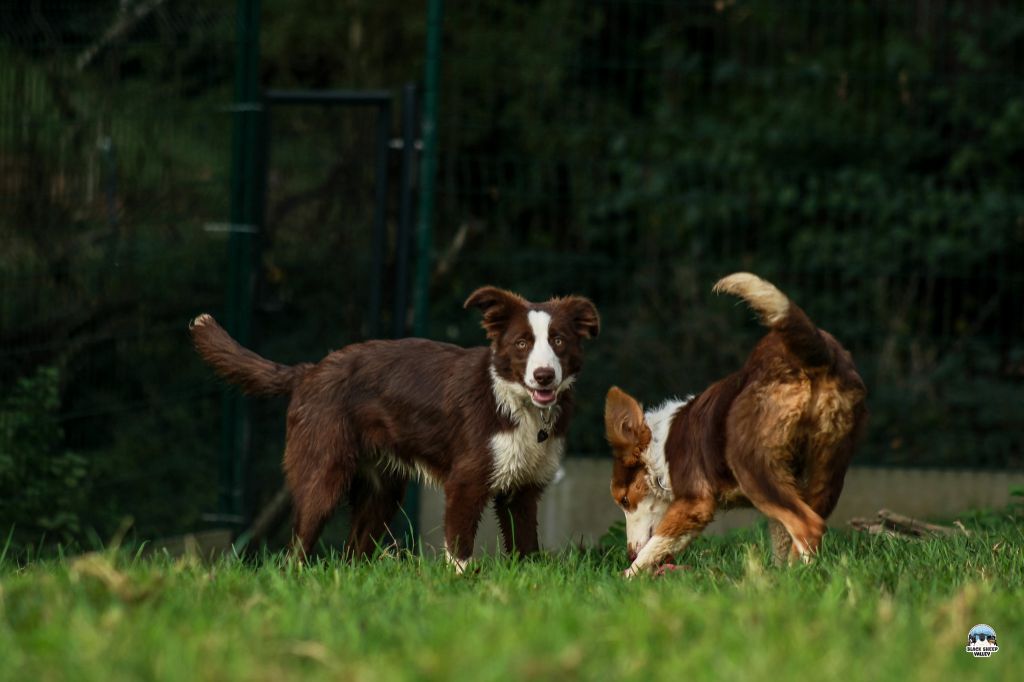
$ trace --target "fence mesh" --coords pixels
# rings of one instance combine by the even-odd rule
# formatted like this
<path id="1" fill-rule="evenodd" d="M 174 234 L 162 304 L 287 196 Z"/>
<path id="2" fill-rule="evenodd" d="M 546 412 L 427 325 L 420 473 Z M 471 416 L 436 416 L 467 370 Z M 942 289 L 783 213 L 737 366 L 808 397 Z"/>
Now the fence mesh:
<path id="1" fill-rule="evenodd" d="M 614 382 L 652 402 L 674 393 L 692 393 L 739 366 L 759 332 L 747 313 L 730 312 L 736 303 L 710 297 L 713 281 L 734 270 L 754 270 L 777 284 L 852 350 L 871 391 L 872 426 L 860 462 L 949 466 L 1021 466 L 1022 439 L 1012 424 L 1021 419 L 1024 313 L 1021 259 L 1024 254 L 1020 161 L 1024 145 L 1024 18 L 1012 3 L 759 2 L 555 1 L 521 5 L 479 0 L 448 8 L 443 69 L 438 242 L 442 248 L 462 230 L 469 235 L 454 289 L 468 290 L 482 279 L 507 284 L 538 296 L 573 290 L 594 296 L 605 315 L 605 334 L 591 347 L 580 391 L 587 396 L 573 439 L 576 452 L 604 453 L 600 425 L 601 395 Z M 468 344 L 476 333 L 450 300 L 435 308 L 436 332 Z"/>
<path id="2" fill-rule="evenodd" d="M 184 329 L 196 309 L 216 309 L 223 299 L 225 235 L 204 228 L 224 221 L 227 205 L 234 14 L 219 3 L 149 1 L 136 3 L 0 3 L 0 293 L 0 416 L 4 422 L 0 466 L 0 519 L 5 529 L 14 521 L 23 537 L 46 533 L 48 540 L 75 538 L 94 528 L 104 539 L 129 514 L 144 536 L 200 526 L 202 513 L 216 508 L 216 456 L 201 445 L 218 443 L 219 388 L 195 362 Z"/>
<path id="3" fill-rule="evenodd" d="M 748 312 L 709 293 L 718 276 L 749 269 L 773 281 L 851 349 L 869 386 L 873 422 L 858 462 L 1021 468 L 1024 413 L 1024 177 L 1024 14 L 1011 2 L 556 0 L 466 0 L 445 5 L 430 336 L 471 346 L 484 342 L 474 317 L 460 308 L 465 295 L 484 282 L 507 286 L 533 298 L 572 292 L 590 295 L 603 311 L 603 334 L 589 346 L 570 451 L 604 457 L 601 417 L 604 390 L 616 383 L 647 402 L 694 392 L 738 366 L 760 333 Z M 26 530 L 71 538 L 92 527 L 106 533 L 127 513 L 145 535 L 197 527 L 215 504 L 220 388 L 193 356 L 183 329 L 191 315 L 223 305 L 230 133 L 235 17 L 230 4 L 182 0 L 28 3 L 0 0 L 0 397 L 0 518 L 32 518 Z M 363 334 L 372 189 L 372 123 L 368 114 L 307 111 L 274 113 L 264 246 L 259 262 L 254 346 L 277 360 L 312 359 Z M 326 12 L 313 1 L 263 1 L 263 86 L 391 88 L 422 73 L 426 12 L 399 1 L 344 0 Z M 257 406 L 248 495 L 255 505 L 276 483 L 281 404 Z"/>

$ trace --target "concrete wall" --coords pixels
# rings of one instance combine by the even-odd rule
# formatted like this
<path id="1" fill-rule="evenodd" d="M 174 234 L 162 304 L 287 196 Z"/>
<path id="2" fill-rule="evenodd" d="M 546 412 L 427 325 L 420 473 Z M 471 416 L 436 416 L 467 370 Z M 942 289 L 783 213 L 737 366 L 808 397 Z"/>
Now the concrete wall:
<path id="1" fill-rule="evenodd" d="M 1005 506 L 1009 501 L 1011 487 L 1024 486 L 1024 472 L 976 472 L 968 470 L 931 470 L 855 467 L 848 474 L 843 494 L 835 511 L 829 520 L 829 526 L 845 526 L 850 518 L 857 516 L 872 516 L 881 508 L 920 518 L 949 518 L 973 508 Z M 622 514 L 612 501 L 609 493 L 610 461 L 597 459 L 567 459 L 564 464 L 564 476 L 549 488 L 542 501 L 539 517 L 542 546 L 548 549 L 560 548 L 570 543 L 592 543 L 602 535 L 613 522 L 622 519 Z M 421 501 L 420 517 L 423 542 L 426 547 L 443 547 L 443 495 L 439 490 L 425 489 Z M 705 533 L 721 533 L 754 523 L 762 516 L 754 510 L 743 509 L 720 513 Z M 487 553 L 500 546 L 500 536 L 493 512 L 487 511 L 477 536 L 476 554 Z"/>

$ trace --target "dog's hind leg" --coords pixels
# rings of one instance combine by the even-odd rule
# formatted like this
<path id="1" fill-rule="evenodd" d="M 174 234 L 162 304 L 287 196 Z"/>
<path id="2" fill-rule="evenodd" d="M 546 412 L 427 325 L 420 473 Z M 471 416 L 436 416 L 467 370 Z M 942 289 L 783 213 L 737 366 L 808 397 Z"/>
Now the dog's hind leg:
<path id="1" fill-rule="evenodd" d="M 824 522 L 830 516 L 838 502 L 844 485 L 845 477 L 853 451 L 855 443 L 850 436 L 838 444 L 820 439 L 811 439 L 809 448 L 806 455 L 806 468 L 801 486 L 800 497 L 815 514 Z M 790 561 L 796 560 L 798 556 L 803 557 L 794 544 L 790 552 Z M 782 559 L 780 545 L 776 544 L 775 558 L 776 564 L 780 564 Z"/>
<path id="2" fill-rule="evenodd" d="M 353 557 L 368 558 L 373 555 L 378 543 L 387 542 L 389 538 L 393 538 L 389 526 L 400 508 L 407 485 L 407 479 L 400 474 L 387 471 L 377 470 L 367 474 L 361 473 L 355 477 L 350 490 L 349 501 L 352 512 L 351 527 L 346 546 L 346 553 Z"/>
<path id="3" fill-rule="evenodd" d="M 776 491 L 763 496 L 762 491 L 752 493 L 749 489 L 745 489 L 746 495 L 756 507 L 766 515 L 782 524 L 792 540 L 791 558 L 798 555 L 805 563 L 810 562 L 820 545 L 821 539 L 825 531 L 825 521 L 797 495 L 795 490 Z"/>
<path id="4" fill-rule="evenodd" d="M 294 531 L 293 550 L 303 558 L 310 557 L 326 523 L 334 512 L 341 497 L 349 486 L 351 475 L 339 462 L 334 462 L 318 470 L 318 474 L 311 474 L 298 485 L 292 484 L 294 504 Z"/>
<path id="5" fill-rule="evenodd" d="M 294 508 L 294 529 L 293 550 L 303 558 L 309 557 L 313 551 L 326 523 L 330 518 L 347 486 L 348 478 L 339 466 L 331 466 L 324 469 L 320 477 L 301 486 L 293 488 Z"/>
<path id="6" fill-rule="evenodd" d="M 793 544 L 792 539 L 785 527 L 782 523 L 772 518 L 768 518 L 768 529 L 771 540 L 773 559 L 774 564 L 779 567 L 784 566 L 790 558 L 793 551 Z"/>
<path id="7" fill-rule="evenodd" d="M 293 498 L 294 508 L 294 527 L 293 550 L 302 558 L 310 556 L 320 536 L 324 526 L 333 513 L 340 499 L 348 490 L 355 473 L 357 448 L 353 444 L 347 443 L 340 426 L 336 425 L 314 434 L 309 429 L 293 428 L 290 422 L 284 461 L 286 479 Z"/>
<path id="8" fill-rule="evenodd" d="M 823 431 L 809 441 L 807 453 L 807 472 L 805 480 L 803 497 L 819 516 L 827 519 L 835 508 L 844 486 L 845 476 L 866 421 L 866 410 L 859 405 L 845 422 L 849 425 L 845 431 L 835 432 Z"/>
<path id="9" fill-rule="evenodd" d="M 823 519 L 827 519 L 834 509 L 837 503 L 843 488 L 847 467 L 845 463 L 841 465 L 829 463 L 816 467 L 811 467 L 807 474 L 806 482 L 804 486 L 803 497 L 811 508 Z"/>
<path id="10" fill-rule="evenodd" d="M 818 517 L 824 522 L 832 513 L 838 501 L 843 488 L 846 474 L 855 444 L 852 438 L 848 437 L 838 444 L 812 439 L 806 458 L 807 463 L 801 493 L 802 498 Z M 796 559 L 797 553 L 795 546 L 790 556 L 791 561 Z M 776 563 L 780 559 L 776 555 Z"/>
<path id="11" fill-rule="evenodd" d="M 748 455 L 731 457 L 733 472 L 742 492 L 758 510 L 784 527 L 792 541 L 791 557 L 798 556 L 808 563 L 818 549 L 826 525 L 821 516 L 802 499 L 791 474 L 782 462 L 788 461 L 788 454 L 783 452 L 766 452 L 762 450 Z"/>

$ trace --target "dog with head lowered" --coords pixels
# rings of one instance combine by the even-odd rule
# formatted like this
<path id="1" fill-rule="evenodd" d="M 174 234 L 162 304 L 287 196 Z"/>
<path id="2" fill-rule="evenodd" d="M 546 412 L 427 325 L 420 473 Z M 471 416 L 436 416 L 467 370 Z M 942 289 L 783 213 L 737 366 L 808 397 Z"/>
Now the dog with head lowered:
<path id="1" fill-rule="evenodd" d="M 353 513 L 347 549 L 355 555 L 369 555 L 384 536 L 403 498 L 408 479 L 416 476 L 443 488 L 446 499 L 444 520 L 447 558 L 461 571 L 472 553 L 478 523 L 487 504 L 493 500 L 506 550 L 525 554 L 537 550 L 537 505 L 542 492 L 558 471 L 572 408 L 572 388 L 583 362 L 582 340 L 597 336 L 600 324 L 597 310 L 589 300 L 574 295 L 534 304 L 509 291 L 483 286 L 468 298 L 463 307 L 481 309 L 489 347 L 468 348 L 424 339 L 379 340 L 353 344 L 333 352 L 319 362 L 285 366 L 267 360 L 236 343 L 209 315 L 200 315 L 189 325 L 195 346 L 202 358 L 223 378 L 252 395 L 290 394 L 283 467 L 294 504 L 295 548 L 308 555 L 341 498 L 347 495 Z"/>
<path id="2" fill-rule="evenodd" d="M 646 413 L 634 399 L 614 386 L 606 395 L 606 434 L 614 453 L 611 494 L 625 514 L 630 565 L 627 576 L 653 570 L 680 552 L 713 519 L 717 509 L 752 505 L 769 517 L 775 563 L 800 558 L 808 562 L 819 547 L 827 519 L 838 501 L 852 454 L 867 417 L 865 387 L 848 352 L 829 333 L 817 328 L 804 312 L 773 285 L 750 273 L 736 273 L 718 281 L 713 290 L 740 296 L 757 312 L 770 331 L 760 340 L 742 368 L 685 401 L 671 400 Z"/>

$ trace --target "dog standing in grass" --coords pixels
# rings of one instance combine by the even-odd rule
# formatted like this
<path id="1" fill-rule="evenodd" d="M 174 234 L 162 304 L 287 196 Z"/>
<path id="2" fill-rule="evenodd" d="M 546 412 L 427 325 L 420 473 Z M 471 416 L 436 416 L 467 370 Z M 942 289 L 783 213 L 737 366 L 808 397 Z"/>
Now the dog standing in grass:
<path id="1" fill-rule="evenodd" d="M 638 402 L 615 386 L 608 391 L 605 414 L 606 434 L 614 454 L 611 494 L 626 516 L 630 576 L 651 570 L 678 553 L 712 520 L 717 509 L 752 505 L 769 517 L 775 562 L 798 557 L 808 562 L 819 547 L 826 520 L 838 501 L 853 451 L 867 419 L 865 387 L 848 352 L 829 333 L 817 328 L 804 312 L 773 285 L 750 273 L 737 273 L 721 279 L 713 289 L 745 299 L 769 329 L 740 369 L 685 401 L 671 400 L 645 413 Z"/>
<path id="2" fill-rule="evenodd" d="M 525 554 L 538 550 L 537 509 L 539 498 L 558 470 L 572 408 L 572 387 L 582 366 L 584 340 L 597 336 L 600 325 L 597 309 L 586 297 L 570 296 L 534 304 L 511 292 L 484 286 L 468 298 L 463 307 L 480 309 L 490 346 L 468 349 L 425 339 L 380 340 L 354 344 L 333 352 L 316 364 L 279 365 L 241 346 L 209 315 L 199 315 L 189 327 L 199 355 L 223 378 L 252 395 L 290 394 L 283 469 L 294 501 L 296 550 L 309 555 L 340 499 L 347 495 L 353 512 L 347 551 L 367 556 L 387 533 L 387 525 L 399 508 L 409 478 L 418 477 L 444 488 L 446 555 L 461 573 L 472 553 L 477 527 L 485 506 L 493 499 L 506 550 Z"/>

